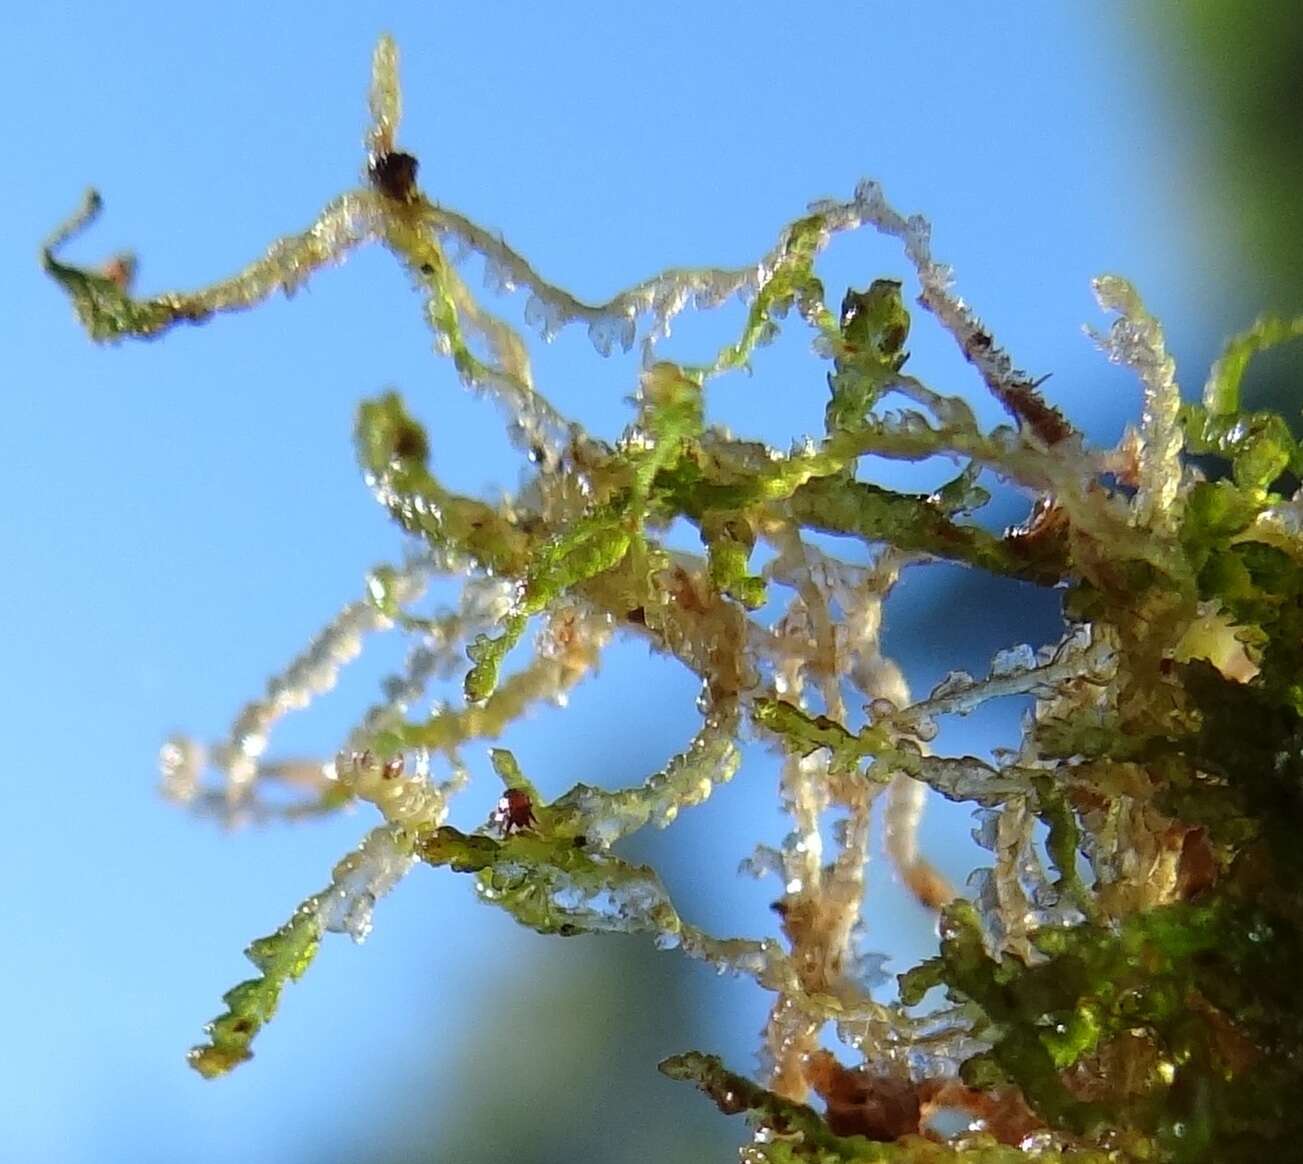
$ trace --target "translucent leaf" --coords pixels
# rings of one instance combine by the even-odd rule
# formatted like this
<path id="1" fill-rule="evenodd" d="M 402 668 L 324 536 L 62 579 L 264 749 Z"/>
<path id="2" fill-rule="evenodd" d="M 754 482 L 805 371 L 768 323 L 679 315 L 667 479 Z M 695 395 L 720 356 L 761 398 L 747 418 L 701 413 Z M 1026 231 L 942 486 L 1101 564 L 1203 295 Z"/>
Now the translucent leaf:
<path id="1" fill-rule="evenodd" d="M 1137 521 L 1163 530 L 1172 527 L 1181 479 L 1182 431 L 1180 425 L 1180 391 L 1175 379 L 1175 364 L 1168 353 L 1161 325 L 1149 314 L 1135 289 L 1122 277 L 1109 275 L 1096 278 L 1093 283 L 1097 299 L 1102 309 L 1120 314 L 1106 337 L 1096 337 L 1113 362 L 1131 366 L 1143 384 L 1143 403 L 1140 436 L 1139 482 L 1135 502 Z"/>
<path id="2" fill-rule="evenodd" d="M 371 85 L 369 95 L 371 122 L 368 138 L 368 147 L 372 154 L 383 154 L 393 149 L 402 111 L 398 72 L 398 50 L 391 36 L 384 35 L 379 38 L 373 56 Z"/>

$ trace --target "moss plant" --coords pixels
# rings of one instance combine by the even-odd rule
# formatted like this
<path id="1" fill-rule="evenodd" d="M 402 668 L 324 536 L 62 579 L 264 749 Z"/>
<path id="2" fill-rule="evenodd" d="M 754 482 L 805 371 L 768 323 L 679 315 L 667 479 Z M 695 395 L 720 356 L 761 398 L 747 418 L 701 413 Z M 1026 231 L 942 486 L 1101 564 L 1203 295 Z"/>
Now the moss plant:
<path id="1" fill-rule="evenodd" d="M 213 746 L 172 739 L 161 754 L 166 791 L 177 800 L 235 817 L 371 803 L 380 822 L 278 931 L 248 948 L 257 976 L 232 988 L 190 1064 L 215 1077 L 250 1059 L 253 1039 L 332 930 L 365 936 L 375 900 L 419 862 L 473 878 L 481 899 L 541 933 L 631 932 L 756 981 L 772 994 L 762 1080 L 746 1079 L 703 1052 L 682 1053 L 660 1065 L 751 1125 L 745 1161 L 1248 1161 L 1288 1157 L 1302 1135 L 1303 991 L 1303 498 L 1285 492 L 1303 473 L 1303 454 L 1282 417 L 1241 409 L 1239 379 L 1256 351 L 1303 333 L 1303 321 L 1265 318 L 1229 343 L 1198 404 L 1182 402 L 1160 326 L 1121 277 L 1095 281 L 1100 306 L 1115 317 L 1100 346 L 1139 377 L 1141 418 L 1115 449 L 1092 449 L 952 291 L 948 269 L 933 259 L 925 220 L 898 214 L 872 182 L 843 202 L 819 202 L 780 232 L 774 249 L 743 270 L 673 269 L 593 306 L 549 283 L 497 236 L 423 193 L 416 159 L 399 150 L 396 50 L 384 39 L 375 53 L 366 184 L 333 200 L 306 232 L 284 238 L 236 275 L 199 291 L 135 297 L 127 260 L 90 270 L 60 260 L 61 245 L 100 211 L 97 195 L 45 247 L 44 263 L 95 340 L 152 337 L 287 293 L 355 247 L 378 242 L 410 273 L 439 352 L 468 386 L 498 400 L 527 465 L 519 492 L 496 504 L 450 492 L 436 477 L 425 432 L 394 393 L 361 404 L 355 442 L 365 483 L 412 540 L 407 561 L 371 571 L 361 592 Z M 506 793 L 494 820 L 468 833 L 445 821 L 467 773 L 462 756 L 586 676 L 614 635 L 638 637 L 699 676 L 702 726 L 666 768 L 627 788 L 577 787 L 546 803 L 508 751 L 491 753 Z M 779 748 L 790 839 L 754 862 L 782 874 L 781 941 L 707 935 L 679 913 L 656 872 L 620 858 L 615 843 L 649 823 L 664 827 L 735 774 L 747 731 Z M 984 678 L 957 672 L 917 700 L 877 640 L 884 600 L 904 569 L 943 560 L 1064 591 L 1065 624 L 1059 641 L 1001 652 Z M 635 416 L 613 445 L 559 414 L 534 385 L 526 341 L 469 291 L 452 253 L 474 253 L 527 299 L 524 318 L 546 338 L 579 324 L 600 352 L 642 345 Z M 705 424 L 703 398 L 720 373 L 745 366 L 788 316 L 811 335 L 827 431 L 784 452 Z M 950 335 L 1010 420 L 988 431 L 961 398 L 936 391 L 907 372 L 911 319 L 898 282 L 882 278 L 830 305 L 815 263 L 836 236 L 865 226 L 897 239 L 922 289 L 916 304 Z M 854 971 L 871 808 L 882 799 L 888 850 L 906 884 L 940 912 L 940 953 L 901 976 L 898 1002 L 875 1002 Z M 398 628 L 412 640 L 407 666 L 324 765 L 262 761 L 274 721 L 328 685 L 370 632 Z M 971 900 L 956 897 L 916 852 L 923 789 L 975 806 L 991 858 Z M 995 761 L 933 753 L 938 721 L 1009 695 L 1032 701 L 1020 746 Z M 677 312 L 710 309 L 735 294 L 750 304 L 741 333 L 702 366 L 671 364 L 656 349 Z M 866 461 L 952 458 L 956 477 L 930 496 L 893 491 L 859 479 Z M 1026 525 L 997 535 L 972 516 L 988 500 L 981 478 L 1019 488 L 1031 503 Z M 465 702 L 414 716 L 430 678 L 461 670 Z M 430 615 L 420 601 L 432 575 L 461 579 L 460 604 Z M 855 567 L 815 547 L 811 532 L 865 543 L 873 564 Z M 665 531 L 680 518 L 700 531 L 700 555 L 667 549 Z M 302 793 L 289 809 L 263 795 L 279 779 Z"/>

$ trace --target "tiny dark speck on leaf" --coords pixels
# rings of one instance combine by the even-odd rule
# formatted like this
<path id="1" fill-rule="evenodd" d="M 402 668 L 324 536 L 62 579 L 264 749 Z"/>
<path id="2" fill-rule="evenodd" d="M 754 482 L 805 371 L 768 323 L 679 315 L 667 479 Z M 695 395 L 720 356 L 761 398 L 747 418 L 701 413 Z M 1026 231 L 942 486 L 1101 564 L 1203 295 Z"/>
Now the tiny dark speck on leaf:
<path id="1" fill-rule="evenodd" d="M 372 183 L 381 193 L 397 201 L 410 201 L 415 194 L 417 173 L 419 166 L 418 160 L 412 155 L 400 152 L 386 152 L 373 157 L 370 164 L 369 175 Z"/>
<path id="2" fill-rule="evenodd" d="M 420 429 L 414 425 L 408 425 L 403 427 L 397 435 L 394 444 L 394 454 L 398 457 L 404 459 L 422 459 L 428 455 L 428 443 Z"/>

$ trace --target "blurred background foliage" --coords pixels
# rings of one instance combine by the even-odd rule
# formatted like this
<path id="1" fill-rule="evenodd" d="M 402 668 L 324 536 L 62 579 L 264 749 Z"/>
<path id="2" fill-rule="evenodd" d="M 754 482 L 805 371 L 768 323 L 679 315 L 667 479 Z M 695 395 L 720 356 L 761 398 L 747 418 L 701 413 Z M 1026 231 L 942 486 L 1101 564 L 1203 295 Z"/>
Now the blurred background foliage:
<path id="1" fill-rule="evenodd" d="M 1202 176 L 1200 201 L 1205 232 L 1228 248 L 1229 269 L 1212 269 L 1205 275 L 1229 289 L 1227 315 L 1245 320 L 1269 309 L 1289 317 L 1303 309 L 1303 8 L 1291 3 L 1259 5 L 1228 0 L 1192 0 L 1188 3 L 1152 6 L 1152 35 L 1159 41 L 1168 101 L 1179 104 L 1200 131 L 1194 140 L 1201 153 Z M 1244 386 L 1246 405 L 1280 411 L 1299 432 L 1303 347 L 1294 343 L 1269 352 L 1252 366 Z"/>

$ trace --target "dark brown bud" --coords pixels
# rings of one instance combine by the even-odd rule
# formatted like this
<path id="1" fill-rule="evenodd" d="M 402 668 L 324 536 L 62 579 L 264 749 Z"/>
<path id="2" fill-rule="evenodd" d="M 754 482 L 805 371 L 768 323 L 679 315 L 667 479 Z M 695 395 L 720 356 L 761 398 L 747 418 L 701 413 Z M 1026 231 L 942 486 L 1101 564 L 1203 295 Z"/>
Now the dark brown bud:
<path id="1" fill-rule="evenodd" d="M 418 160 L 412 155 L 400 152 L 386 152 L 372 157 L 369 168 L 369 176 L 373 186 L 387 197 L 399 202 L 410 202 L 416 195 L 416 178 L 419 165 Z"/>

